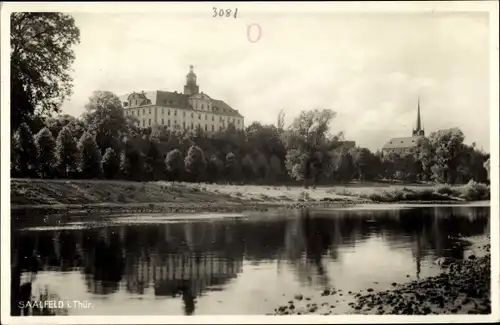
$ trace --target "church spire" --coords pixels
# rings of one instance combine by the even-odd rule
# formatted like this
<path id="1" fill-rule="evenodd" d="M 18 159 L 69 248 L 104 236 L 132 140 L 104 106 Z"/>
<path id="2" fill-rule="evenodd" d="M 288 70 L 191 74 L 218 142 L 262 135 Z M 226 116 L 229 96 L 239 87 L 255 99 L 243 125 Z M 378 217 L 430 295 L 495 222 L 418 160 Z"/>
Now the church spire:
<path id="1" fill-rule="evenodd" d="M 413 135 L 416 136 L 424 136 L 425 134 L 421 120 L 420 105 L 420 96 L 418 96 L 417 111 L 417 118 L 416 129 L 413 130 Z"/>
<path id="2" fill-rule="evenodd" d="M 418 97 L 418 105 L 417 120 L 417 124 L 416 128 L 418 132 L 419 131 L 421 130 L 421 124 L 420 107 L 420 97 Z"/>

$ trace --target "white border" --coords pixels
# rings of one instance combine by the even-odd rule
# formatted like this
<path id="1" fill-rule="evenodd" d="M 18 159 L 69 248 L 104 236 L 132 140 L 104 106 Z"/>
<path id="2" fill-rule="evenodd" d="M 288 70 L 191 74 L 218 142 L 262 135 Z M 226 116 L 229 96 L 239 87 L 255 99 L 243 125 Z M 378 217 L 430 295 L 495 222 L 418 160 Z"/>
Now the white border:
<path id="1" fill-rule="evenodd" d="M 14 11 L 48 11 L 112 13 L 127 12 L 170 12 L 206 14 L 211 12 L 213 6 L 218 6 L 216 2 L 202 3 L 173 2 L 165 3 L 138 2 L 116 3 L 105 2 L 57 3 L 53 2 L 37 3 L 22 2 L 14 3 L 1 3 L 1 32 L 0 36 L 1 46 L 1 129 L 1 207 L 2 211 L 1 224 L 1 324 L 10 324 L 99 324 L 180 323 L 184 324 L 205 323 L 229 324 L 236 323 L 391 323 L 411 323 L 488 322 L 499 321 L 499 247 L 499 153 L 499 32 L 498 1 L 418 2 L 397 2 L 392 2 L 276 2 L 224 3 L 225 6 L 237 6 L 241 14 L 250 15 L 277 12 L 281 15 L 286 14 L 329 12 L 335 13 L 406 12 L 459 12 L 484 11 L 490 13 L 490 118 L 491 188 L 491 232 L 492 280 L 491 315 L 386 316 L 357 315 L 341 316 L 162 316 L 88 316 L 10 317 L 10 152 L 10 148 L 9 69 L 9 41 L 10 37 L 9 14 Z"/>

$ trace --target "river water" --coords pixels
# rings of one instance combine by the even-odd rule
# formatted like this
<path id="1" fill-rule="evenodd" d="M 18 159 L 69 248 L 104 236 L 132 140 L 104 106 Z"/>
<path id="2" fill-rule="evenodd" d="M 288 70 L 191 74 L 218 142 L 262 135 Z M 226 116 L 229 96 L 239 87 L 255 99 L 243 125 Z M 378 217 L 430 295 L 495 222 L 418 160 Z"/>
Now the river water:
<path id="1" fill-rule="evenodd" d="M 480 206 L 429 206 L 423 207 L 361 206 L 356 208 L 303 210 L 288 210 L 240 215 L 230 214 L 103 216 L 91 222 L 69 219 L 52 221 L 41 218 L 34 224 L 14 224 L 12 235 L 13 292 L 29 292 L 38 298 L 43 291 L 50 295 L 48 300 L 65 301 L 64 308 L 54 310 L 58 314 L 81 315 L 140 315 L 267 314 L 299 293 L 312 296 L 326 288 L 344 289 L 346 300 L 339 297 L 337 313 L 347 312 L 348 291 L 389 288 L 393 282 L 401 283 L 437 274 L 439 270 L 434 261 L 439 257 L 463 258 L 471 249 L 470 243 L 455 239 L 460 236 L 473 243 L 484 242 L 489 234 L 490 207 Z"/>

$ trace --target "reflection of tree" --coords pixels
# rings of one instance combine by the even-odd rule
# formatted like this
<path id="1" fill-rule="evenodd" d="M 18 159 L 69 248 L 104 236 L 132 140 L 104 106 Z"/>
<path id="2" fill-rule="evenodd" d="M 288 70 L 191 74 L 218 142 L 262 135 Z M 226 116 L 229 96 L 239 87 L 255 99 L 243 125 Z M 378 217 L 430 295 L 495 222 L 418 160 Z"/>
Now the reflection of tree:
<path id="1" fill-rule="evenodd" d="M 329 283 L 326 261 L 339 259 L 339 247 L 352 246 L 357 242 L 373 236 L 383 237 L 390 247 L 404 245 L 411 248 L 414 255 L 417 275 L 420 271 L 420 261 L 429 255 L 462 257 L 464 246 L 452 239 L 460 234 L 467 236 L 483 233 L 488 224 L 489 208 L 477 208 L 440 207 L 398 210 L 367 210 L 295 211 L 287 218 L 274 218 L 263 221 L 257 218 L 213 220 L 209 222 L 195 221 L 187 223 L 171 223 L 159 225 L 109 226 L 104 228 L 79 230 L 12 232 L 12 289 L 13 305 L 28 291 L 29 285 L 22 287 L 20 276 L 28 271 L 80 269 L 84 272 L 89 292 L 96 294 L 108 294 L 116 291 L 121 287 L 131 293 L 144 294 L 146 288 L 153 288 L 156 296 L 183 297 L 186 315 L 194 313 L 196 297 L 212 290 L 220 290 L 241 272 L 243 257 L 250 261 L 285 259 L 296 271 L 301 282 L 308 282 L 323 286 Z"/>

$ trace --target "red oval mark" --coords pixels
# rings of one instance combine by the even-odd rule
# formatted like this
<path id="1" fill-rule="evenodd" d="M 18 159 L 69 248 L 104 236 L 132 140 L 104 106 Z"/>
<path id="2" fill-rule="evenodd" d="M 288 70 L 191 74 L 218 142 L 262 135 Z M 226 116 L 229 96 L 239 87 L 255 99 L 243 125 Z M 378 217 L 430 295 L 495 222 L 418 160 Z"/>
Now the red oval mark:
<path id="1" fill-rule="evenodd" d="M 252 43 L 255 43 L 259 41 L 261 37 L 262 34 L 260 25 L 255 23 L 251 23 L 253 24 L 248 25 L 247 30 L 247 36 L 248 40 Z M 251 37 L 251 32 L 254 26 L 255 27 L 258 29 L 258 34 L 256 38 Z"/>

